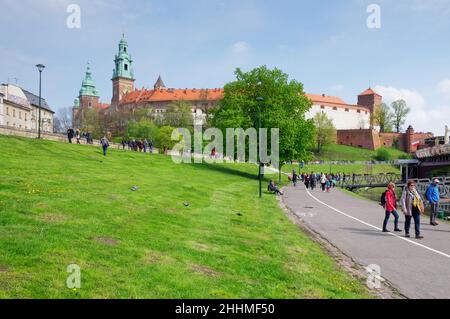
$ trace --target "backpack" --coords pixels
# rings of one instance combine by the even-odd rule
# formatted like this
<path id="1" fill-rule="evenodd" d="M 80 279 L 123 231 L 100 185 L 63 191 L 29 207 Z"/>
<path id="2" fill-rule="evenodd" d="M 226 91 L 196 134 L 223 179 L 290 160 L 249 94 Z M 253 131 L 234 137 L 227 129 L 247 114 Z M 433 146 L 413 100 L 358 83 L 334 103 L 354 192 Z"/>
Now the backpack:
<path id="1" fill-rule="evenodd" d="M 386 205 L 386 195 L 387 191 L 386 191 L 382 193 L 380 201 L 381 205 L 384 206 Z"/>

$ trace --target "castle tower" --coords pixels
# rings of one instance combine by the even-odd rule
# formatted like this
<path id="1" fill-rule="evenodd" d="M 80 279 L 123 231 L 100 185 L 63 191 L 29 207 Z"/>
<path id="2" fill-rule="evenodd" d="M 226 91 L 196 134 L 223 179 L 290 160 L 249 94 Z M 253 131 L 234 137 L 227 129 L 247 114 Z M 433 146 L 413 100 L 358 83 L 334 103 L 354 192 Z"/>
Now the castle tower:
<path id="1" fill-rule="evenodd" d="M 84 79 L 82 83 L 82 86 L 79 92 L 79 108 L 85 110 L 93 108 L 97 108 L 99 103 L 99 94 L 97 90 L 94 82 L 92 78 L 92 74 L 90 69 L 90 65 L 88 64 Z"/>
<path id="2" fill-rule="evenodd" d="M 112 81 L 113 83 L 113 95 L 111 103 L 112 106 L 117 107 L 122 99 L 123 95 L 134 90 L 134 82 L 135 82 L 133 69 L 132 65 L 133 61 L 131 57 L 128 52 L 128 45 L 126 41 L 123 36 L 119 44 L 119 51 L 115 58 L 115 68 L 113 71 Z"/>
<path id="3" fill-rule="evenodd" d="M 407 128 L 405 137 L 406 141 L 406 152 L 409 153 L 413 153 L 417 148 L 416 146 L 415 149 L 413 143 L 414 143 L 413 139 L 415 132 L 412 126 L 411 125 Z"/>
<path id="4" fill-rule="evenodd" d="M 371 114 L 373 114 L 376 110 L 382 103 L 382 96 L 378 94 L 373 90 L 370 88 L 358 95 L 358 105 L 361 106 L 365 107 L 369 109 Z M 374 124 L 372 118 L 370 124 L 373 129 Z"/>

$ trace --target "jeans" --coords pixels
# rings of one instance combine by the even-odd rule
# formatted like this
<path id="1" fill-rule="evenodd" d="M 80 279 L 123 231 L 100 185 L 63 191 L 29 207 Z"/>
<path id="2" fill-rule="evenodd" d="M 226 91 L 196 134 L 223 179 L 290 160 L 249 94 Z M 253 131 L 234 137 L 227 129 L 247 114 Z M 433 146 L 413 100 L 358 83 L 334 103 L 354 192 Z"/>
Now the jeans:
<path id="1" fill-rule="evenodd" d="M 415 228 L 415 232 L 416 236 L 419 236 L 420 234 L 420 212 L 413 210 L 412 215 L 413 216 L 405 216 L 406 220 L 405 221 L 405 230 L 406 234 L 409 234 L 411 222 L 411 219 L 414 219 Z"/>
<path id="2" fill-rule="evenodd" d="M 397 212 L 395 210 L 391 212 L 387 211 L 385 213 L 385 217 L 383 225 L 383 230 L 387 230 L 387 225 L 391 214 L 393 214 L 395 219 L 394 221 L 395 229 L 395 230 L 399 229 L 398 226 L 399 220 L 399 216 Z"/>
<path id="3" fill-rule="evenodd" d="M 107 153 L 107 149 L 108 147 L 103 146 L 103 153 L 105 157 Z"/>
<path id="4" fill-rule="evenodd" d="M 438 203 L 431 203 L 430 221 L 430 224 L 432 224 L 436 223 L 437 214 L 438 210 Z"/>

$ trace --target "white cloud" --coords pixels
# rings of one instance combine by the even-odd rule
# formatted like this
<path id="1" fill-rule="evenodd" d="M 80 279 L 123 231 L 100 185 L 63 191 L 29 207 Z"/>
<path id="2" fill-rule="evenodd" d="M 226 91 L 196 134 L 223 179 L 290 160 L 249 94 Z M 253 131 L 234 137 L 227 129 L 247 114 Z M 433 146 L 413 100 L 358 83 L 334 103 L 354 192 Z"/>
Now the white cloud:
<path id="1" fill-rule="evenodd" d="M 388 104 L 392 103 L 394 101 L 402 99 L 406 101 L 409 106 L 412 107 L 419 108 L 424 107 L 425 103 L 425 99 L 419 92 L 406 89 L 399 89 L 389 86 L 376 86 L 375 91 L 379 94 L 383 96 L 383 101 Z"/>
<path id="2" fill-rule="evenodd" d="M 407 126 L 412 125 L 416 132 L 432 132 L 436 135 L 443 135 L 444 126 L 449 124 L 450 116 L 450 108 L 440 105 L 433 105 L 435 106 L 428 105 L 422 94 L 416 91 L 402 88 L 401 90 L 390 86 L 377 86 L 373 89 L 378 93 L 383 96 L 383 102 L 389 105 L 394 101 L 401 99 L 405 100 L 407 104 L 411 109 L 411 111 L 407 118 L 405 125 Z"/>
<path id="3" fill-rule="evenodd" d="M 240 41 L 235 43 L 231 46 L 231 49 L 232 53 L 237 54 L 248 53 L 246 52 L 250 51 L 251 46 L 246 42 L 244 41 Z"/>
<path id="4" fill-rule="evenodd" d="M 450 97 L 450 81 L 449 79 L 445 79 L 438 83 L 437 88 L 437 92 L 445 95 L 449 97 Z"/>

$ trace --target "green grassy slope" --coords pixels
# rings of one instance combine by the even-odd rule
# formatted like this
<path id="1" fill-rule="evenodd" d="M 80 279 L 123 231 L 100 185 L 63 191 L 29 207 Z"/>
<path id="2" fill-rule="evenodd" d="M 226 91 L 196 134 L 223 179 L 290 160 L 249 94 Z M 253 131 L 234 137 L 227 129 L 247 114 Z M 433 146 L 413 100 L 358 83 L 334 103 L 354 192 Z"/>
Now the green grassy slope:
<path id="1" fill-rule="evenodd" d="M 357 161 L 370 161 L 375 159 L 377 152 L 371 150 L 360 148 L 343 145 L 331 145 L 325 146 L 320 154 L 314 154 L 315 160 L 332 161 L 342 160 Z M 386 148 L 394 160 L 399 158 L 399 157 L 407 155 L 407 154 L 403 152 L 396 149 L 390 148 Z"/>
<path id="2" fill-rule="evenodd" d="M 293 225 L 279 208 L 273 195 L 265 194 L 262 200 L 258 199 L 254 165 L 174 165 L 169 157 L 112 150 L 105 159 L 98 148 L 0 136 L 0 298 L 270 298 L 348 298 L 369 297 L 363 284 L 351 278 L 317 245 Z M 78 264 L 81 268 L 81 289 L 74 291 L 66 287 L 68 264 Z M 140 187 L 135 193 L 129 189 L 135 185 Z M 189 207 L 183 205 L 187 200 Z"/>

